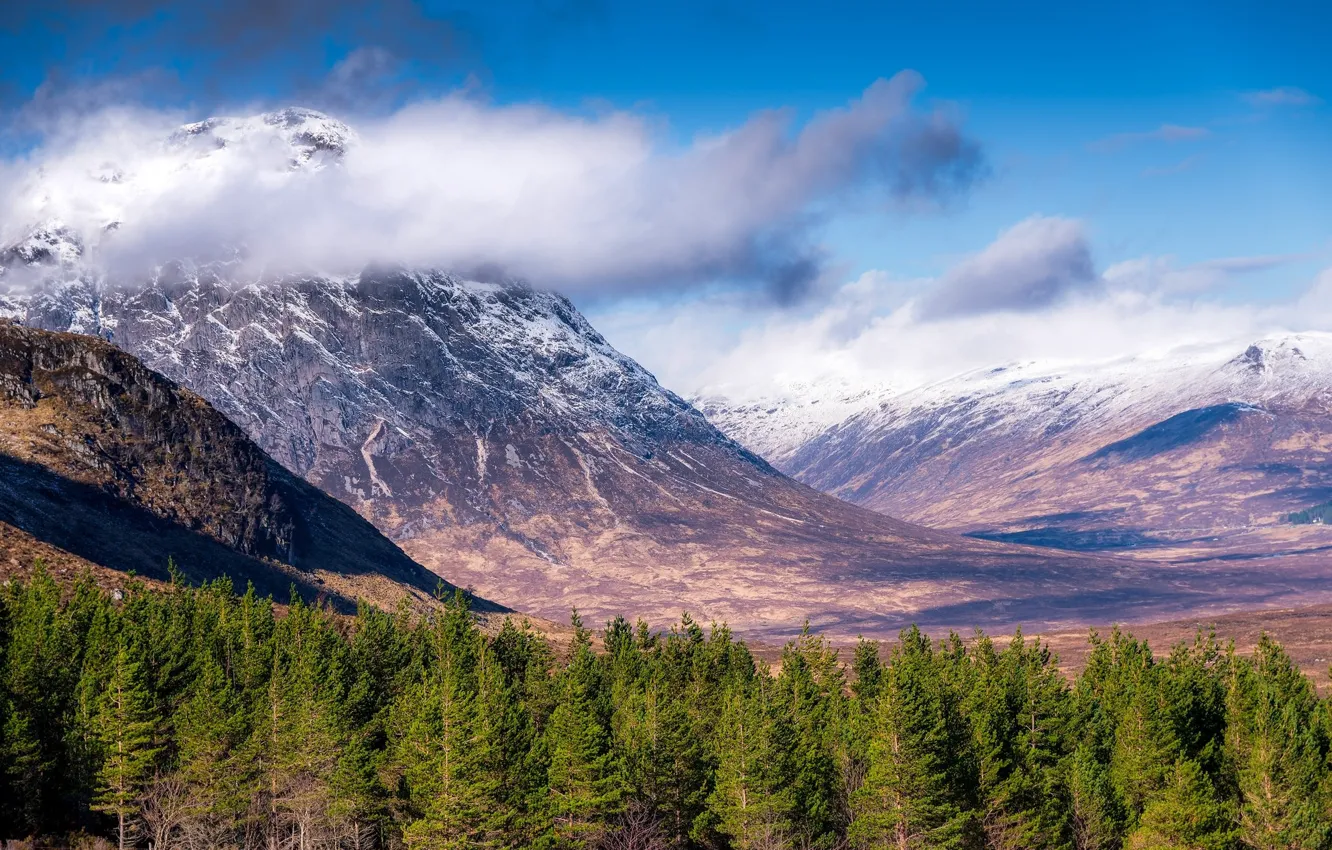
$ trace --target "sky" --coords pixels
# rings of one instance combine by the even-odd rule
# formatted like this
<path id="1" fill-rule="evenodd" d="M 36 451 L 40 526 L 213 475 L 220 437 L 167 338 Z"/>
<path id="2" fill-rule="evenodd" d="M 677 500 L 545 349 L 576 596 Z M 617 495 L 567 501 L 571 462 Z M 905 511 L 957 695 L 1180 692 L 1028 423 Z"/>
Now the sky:
<path id="1" fill-rule="evenodd" d="M 1104 359 L 1217 337 L 1332 328 L 1332 9 L 1325 2 L 883 3 L 338 2 L 10 0 L 0 24 L 0 192 L 7 192 L 11 237 L 32 194 L 29 173 L 84 174 L 108 149 L 146 174 L 153 166 L 134 152 L 178 123 L 296 104 L 321 109 L 355 127 L 363 146 L 335 187 L 283 186 L 280 196 L 237 176 L 198 203 L 197 192 L 160 192 L 116 250 L 140 260 L 163 246 L 190 246 L 229 219 L 226 236 L 269 254 L 305 264 L 357 264 L 376 251 L 408 263 L 499 269 L 569 293 L 603 334 L 678 391 L 759 395 L 824 380 L 912 385 L 1009 359 Z M 324 209 L 291 226 L 292 210 Z"/>

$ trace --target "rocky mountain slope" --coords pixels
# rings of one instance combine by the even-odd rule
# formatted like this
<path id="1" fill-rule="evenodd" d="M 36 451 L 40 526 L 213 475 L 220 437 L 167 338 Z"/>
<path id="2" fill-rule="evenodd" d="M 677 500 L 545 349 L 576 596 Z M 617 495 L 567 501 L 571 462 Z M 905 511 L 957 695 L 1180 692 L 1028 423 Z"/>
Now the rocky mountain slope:
<path id="1" fill-rule="evenodd" d="M 1332 499 L 1332 336 L 1310 333 L 1170 353 L 1166 356 L 1076 367 L 1028 363 L 975 372 L 909 392 L 868 394 L 848 416 L 812 437 L 788 438 L 770 423 L 799 414 L 799 406 L 778 401 L 739 405 L 713 399 L 704 408 L 725 431 L 748 436 L 749 445 L 806 483 L 865 506 L 925 524 L 1005 540 L 1174 561 L 1283 555 L 1285 560 L 1332 557 L 1332 539 L 1319 527 L 1290 525 L 1285 515 Z"/>
<path id="2" fill-rule="evenodd" d="M 100 566 L 157 579 L 167 578 L 170 558 L 188 578 L 199 580 L 225 574 L 284 600 L 292 583 L 311 598 L 322 595 L 349 609 L 357 596 L 392 605 L 405 593 L 426 599 L 438 581 L 347 507 L 287 472 L 200 397 L 167 381 L 109 343 L 87 336 L 46 332 L 0 320 L 0 526 L 0 544 L 15 561 L 38 555 L 51 562 L 48 546 Z"/>
<path id="3" fill-rule="evenodd" d="M 1232 608 L 1273 599 L 1273 590 L 1236 570 L 1232 576 L 1176 569 L 959 537 L 909 524 L 848 504 L 792 480 L 718 431 L 703 415 L 609 345 L 566 299 L 510 281 L 480 281 L 449 274 L 382 267 L 345 274 L 259 274 L 237 262 L 171 262 L 141 276 L 108 278 L 97 266 L 97 240 L 115 240 L 120 229 L 75 232 L 52 217 L 20 236 L 8 255 L 10 285 L 0 311 L 29 325 L 103 336 L 210 401 L 286 468 L 356 508 L 422 564 L 491 598 L 558 620 L 576 604 L 591 623 L 619 613 L 665 623 L 684 610 L 758 636 L 790 635 L 805 618 L 833 635 L 890 634 L 909 621 L 948 626 L 1081 623 L 1095 618 L 1157 619 L 1178 613 Z M 355 137 L 316 113 L 288 111 L 258 118 L 197 125 L 172 175 L 206 170 L 255 132 L 288 146 L 283 173 L 309 174 L 355 154 Z M 1303 595 L 1322 584 L 1293 576 L 1287 594 Z M 126 173 L 116 185 L 133 189 L 136 175 Z M 215 125 L 229 133 L 207 141 Z"/>

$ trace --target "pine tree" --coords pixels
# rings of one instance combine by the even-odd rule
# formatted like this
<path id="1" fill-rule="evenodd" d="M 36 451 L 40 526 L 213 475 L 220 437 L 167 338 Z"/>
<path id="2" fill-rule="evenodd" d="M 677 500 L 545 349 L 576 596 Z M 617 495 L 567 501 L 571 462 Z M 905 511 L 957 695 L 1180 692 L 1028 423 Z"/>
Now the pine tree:
<path id="1" fill-rule="evenodd" d="M 474 755 L 474 795 L 478 803 L 478 816 L 474 831 L 477 844 L 483 847 L 503 847 L 520 829 L 520 809 L 527 789 L 523 787 L 521 764 L 531 745 L 530 726 L 495 654 L 488 646 L 482 649 L 477 669 L 476 716 L 471 744 Z"/>
<path id="2" fill-rule="evenodd" d="M 1231 809 L 1218 800 L 1213 785 L 1196 761 L 1180 760 L 1173 767 L 1162 792 L 1149 803 L 1143 813 L 1140 826 L 1126 841 L 1127 850 L 1227 850 L 1235 845 L 1236 832 Z"/>
<path id="3" fill-rule="evenodd" d="M 1070 801 L 1070 815 L 1074 846 L 1079 850 L 1111 850 L 1120 847 L 1126 816 L 1110 779 L 1108 767 L 1096 755 L 1092 746 L 1085 744 L 1076 749 L 1067 766 L 1068 793 Z"/>
<path id="4" fill-rule="evenodd" d="M 130 845 L 141 823 L 153 845 L 268 847 L 272 850 L 412 845 L 469 848 L 723 848 L 948 847 L 1023 850 L 1287 850 L 1332 847 L 1332 711 L 1288 656 L 1265 636 L 1251 661 L 1203 636 L 1156 662 L 1145 644 L 1119 633 L 1093 641 L 1089 662 L 1070 690 L 1047 647 L 1018 635 L 1001 650 L 980 634 L 971 648 L 955 635 L 937 644 L 909 629 L 885 666 L 872 643 L 857 647 L 850 689 L 830 646 L 807 631 L 786 649 L 776 678 L 722 627 L 708 634 L 688 616 L 664 635 L 612 620 L 599 655 L 581 623 L 562 663 L 545 639 L 511 621 L 487 639 L 456 595 L 437 614 L 401 607 L 395 616 L 362 609 L 353 623 L 295 600 L 280 618 L 252 591 L 237 599 L 226 582 L 159 593 L 132 582 L 121 605 L 84 579 L 68 594 L 40 570 L 33 580 L 0 589 L 0 828 L 10 834 L 113 833 Z"/>
<path id="5" fill-rule="evenodd" d="M 220 664 L 206 653 L 199 663 L 200 671 L 193 683 L 190 695 L 180 708 L 176 730 L 180 780 L 185 784 L 188 795 L 186 814 L 190 829 L 200 842 L 210 845 L 222 845 L 247 807 L 252 777 L 245 760 L 237 756 L 246 733 L 245 714 L 239 697 Z"/>
<path id="6" fill-rule="evenodd" d="M 339 639 L 324 613 L 307 605 L 294 593 L 287 615 L 272 633 L 271 670 L 265 687 L 258 695 L 252 717 L 252 734 L 246 745 L 247 757 L 260 775 L 260 801 L 266 806 L 268 842 L 274 846 L 287 842 L 297 850 L 306 850 L 319 840 L 319 833 L 331 826 L 329 815 L 332 804 L 332 777 L 342 753 L 342 734 L 337 722 L 340 715 L 333 648 Z"/>
<path id="7" fill-rule="evenodd" d="M 30 834 L 36 829 L 40 813 L 41 797 L 35 792 L 39 787 L 42 766 L 40 744 L 32 734 L 30 721 L 18 711 L 11 709 L 3 713 L 3 725 L 0 729 L 0 766 L 4 767 L 0 780 L 0 821 L 0 825 L 12 834 Z"/>
<path id="8" fill-rule="evenodd" d="M 562 847 L 583 847 L 594 843 L 604 831 L 607 818 L 617 810 L 621 791 L 601 713 L 597 660 L 591 649 L 590 636 L 575 613 L 573 619 L 575 635 L 570 664 L 561 675 L 560 699 L 548 721 L 545 738 L 549 755 L 548 782 L 555 841 Z"/>
<path id="9" fill-rule="evenodd" d="M 870 770 L 855 802 L 856 815 L 848 830 L 850 838 L 860 846 L 879 848 L 966 848 L 976 844 L 976 811 L 966 785 L 965 741 L 957 739 L 959 726 L 927 638 L 914 628 L 904 632 L 884 675 L 876 727 L 870 749 Z"/>
<path id="10" fill-rule="evenodd" d="M 727 694 L 717 729 L 717 764 L 714 787 L 708 802 L 713 829 L 727 837 L 733 850 L 756 850 L 784 843 L 790 834 L 792 801 L 782 787 L 782 777 L 788 771 L 778 744 L 782 736 L 777 730 L 778 724 L 765 708 L 764 692 L 772 688 L 772 682 L 760 679 L 751 683 L 734 685 Z"/>
<path id="11" fill-rule="evenodd" d="M 852 692 L 862 704 L 872 704 L 877 698 L 882 685 L 883 668 L 877 643 L 860 637 L 854 650 Z"/>
<path id="12" fill-rule="evenodd" d="M 413 819 L 404 832 L 404 842 L 410 846 L 457 848 L 498 846 L 506 832 L 516 826 L 516 815 L 509 796 L 510 761 L 514 746 L 525 742 L 523 731 L 514 714 L 515 705 L 504 671 L 492 651 L 487 648 L 468 611 L 466 599 L 458 595 L 432 632 L 434 662 L 424 673 L 425 679 L 410 690 L 407 699 L 408 713 L 394 722 L 403 729 L 397 747 L 397 763 L 407 785 Z"/>
<path id="13" fill-rule="evenodd" d="M 116 833 L 120 850 L 124 850 L 136 827 L 135 819 L 139 811 L 139 795 L 152 774 L 160 747 L 155 745 L 160 719 L 154 711 L 154 702 L 140 665 L 132 659 L 128 649 L 122 646 L 116 657 L 97 721 L 99 734 L 105 753 L 105 760 L 98 774 L 98 789 L 92 809 L 115 816 L 117 823 Z"/>
<path id="14" fill-rule="evenodd" d="M 845 681 L 836 652 L 824 638 L 813 636 L 806 621 L 800 636 L 785 647 L 782 658 L 782 667 L 774 688 L 775 700 L 790 730 L 789 773 L 785 783 L 795 804 L 792 827 L 801 843 L 820 844 L 831 842 L 836 831 L 845 826 L 841 821 L 845 808 L 841 803 L 841 764 L 847 758 L 842 731 L 847 715 L 844 693 Z"/>
<path id="15" fill-rule="evenodd" d="M 1135 823 L 1149 800 L 1164 788 L 1176 760 L 1183 755 L 1170 705 L 1163 686 L 1164 676 L 1160 668 L 1148 656 L 1142 664 L 1133 663 L 1122 682 L 1129 690 L 1128 701 L 1119 717 L 1110 764 L 1111 779 L 1128 812 L 1130 826 Z"/>
<path id="16" fill-rule="evenodd" d="M 1010 692 L 1010 704 L 1015 715 L 1013 753 L 1016 768 L 1008 784 L 998 796 L 1007 812 L 1009 841 L 1023 848 L 1066 847 L 1070 839 L 1068 795 L 1064 786 L 1061 768 L 1069 752 L 1069 722 L 1071 707 L 1068 687 L 1049 648 L 1038 641 L 1027 642 L 1019 632 L 1002 655 Z"/>
<path id="17" fill-rule="evenodd" d="M 67 610 L 61 607 L 61 589 L 39 560 L 28 584 L 11 586 L 6 601 L 9 646 L 4 658 L 3 680 L 15 737 L 11 748 L 19 762 L 6 767 L 20 802 L 13 807 L 21 811 L 18 827 L 34 831 L 58 828 L 72 807 L 87 806 L 85 776 L 97 770 L 85 748 L 77 746 L 85 730 L 76 726 L 74 712 L 76 687 L 80 676 L 80 647 Z"/>
<path id="18" fill-rule="evenodd" d="M 1238 668 L 1228 695 L 1227 751 L 1230 762 L 1235 766 L 1239 798 L 1239 818 L 1241 837 L 1246 846 L 1263 850 L 1296 847 L 1323 847 L 1332 837 L 1332 825 L 1325 800 L 1329 746 L 1326 730 L 1315 722 L 1316 697 L 1309 682 L 1280 647 L 1266 634 L 1261 637 L 1251 664 Z"/>
<path id="19" fill-rule="evenodd" d="M 464 848 L 472 846 L 473 823 L 481 816 L 483 798 L 476 787 L 477 755 L 472 748 L 472 730 L 475 695 L 456 676 L 446 676 L 425 686 L 419 698 L 419 713 L 408 728 L 403 745 L 410 758 L 405 772 L 419 816 L 404 832 L 404 842 L 410 847 Z"/>

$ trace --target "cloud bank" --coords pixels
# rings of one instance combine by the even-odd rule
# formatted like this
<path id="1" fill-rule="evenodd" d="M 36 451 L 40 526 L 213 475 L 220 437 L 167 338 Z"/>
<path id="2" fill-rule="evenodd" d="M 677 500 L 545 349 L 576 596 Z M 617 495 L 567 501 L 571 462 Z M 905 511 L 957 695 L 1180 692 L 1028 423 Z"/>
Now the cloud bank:
<path id="1" fill-rule="evenodd" d="M 664 384 L 689 394 L 718 395 L 745 402 L 807 391 L 854 393 L 870 386 L 907 390 L 975 369 L 1034 360 L 1068 364 L 1110 360 L 1132 355 L 1157 356 L 1181 347 L 1243 341 L 1286 330 L 1332 330 L 1332 268 L 1324 272 L 1299 297 L 1261 305 L 1206 297 L 1231 279 L 1305 259 L 1309 256 L 1232 257 L 1181 266 L 1170 257 L 1149 257 L 1115 263 L 1098 272 L 1086 227 L 1079 220 L 1036 216 L 1005 230 L 988 246 L 932 278 L 906 280 L 876 270 L 830 290 L 826 298 L 794 310 L 759 310 L 748 294 L 718 291 L 649 310 L 635 303 L 616 304 L 590 316 L 610 341 L 657 373 Z"/>
<path id="2" fill-rule="evenodd" d="M 268 129 L 201 133 L 207 143 L 163 144 L 184 116 L 120 107 L 50 120 L 44 142 L 24 157 L 0 164 L 0 239 L 15 240 L 35 223 L 55 219 L 80 234 L 99 262 L 122 274 L 178 257 L 214 256 L 241 247 L 248 262 L 271 269 L 357 270 L 374 261 L 465 270 L 485 268 L 573 292 L 688 285 L 711 280 L 764 281 L 788 299 L 800 293 L 822 268 L 817 229 L 825 211 L 848 204 L 919 206 L 944 203 L 967 190 L 985 171 L 980 151 L 948 109 L 918 106 L 919 74 L 905 72 L 873 84 L 845 107 L 818 113 L 800 127 L 786 109 L 759 113 L 737 128 L 680 146 L 667 145 L 651 119 L 624 111 L 586 117 L 533 105 L 493 106 L 462 93 L 409 105 L 386 116 L 358 121 L 340 158 L 316 149 L 312 167 L 291 168 L 291 151 Z"/>

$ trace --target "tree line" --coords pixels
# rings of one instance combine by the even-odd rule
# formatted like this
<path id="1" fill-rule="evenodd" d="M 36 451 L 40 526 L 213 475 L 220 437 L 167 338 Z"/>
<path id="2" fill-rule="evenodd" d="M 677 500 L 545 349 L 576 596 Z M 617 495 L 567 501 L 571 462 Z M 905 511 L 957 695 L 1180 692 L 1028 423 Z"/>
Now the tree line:
<path id="1" fill-rule="evenodd" d="M 1332 522 L 1332 502 L 1325 502 L 1300 511 L 1287 514 L 1286 520 L 1293 524 L 1327 524 Z"/>
<path id="2" fill-rule="evenodd" d="M 932 640 L 913 627 L 887 652 L 863 640 L 848 659 L 808 630 L 786 646 L 773 673 L 722 625 L 706 629 L 687 617 L 664 633 L 615 619 L 596 641 L 575 615 L 572 644 L 557 651 L 540 634 L 511 622 L 488 636 L 458 594 L 433 615 L 363 608 L 351 619 L 293 599 L 286 607 L 226 582 L 157 591 L 135 586 L 111 599 L 88 578 L 64 588 L 39 568 L 29 581 L 9 583 L 0 599 L 0 837 L 98 835 L 125 848 L 544 848 L 798 850 L 832 848 L 1191 849 L 1332 847 L 1332 714 L 1282 648 L 1266 637 L 1247 658 L 1204 634 L 1160 659 L 1128 635 L 1094 636 L 1087 666 L 1073 681 L 1060 672 L 1048 646 L 1023 637 Z"/>

